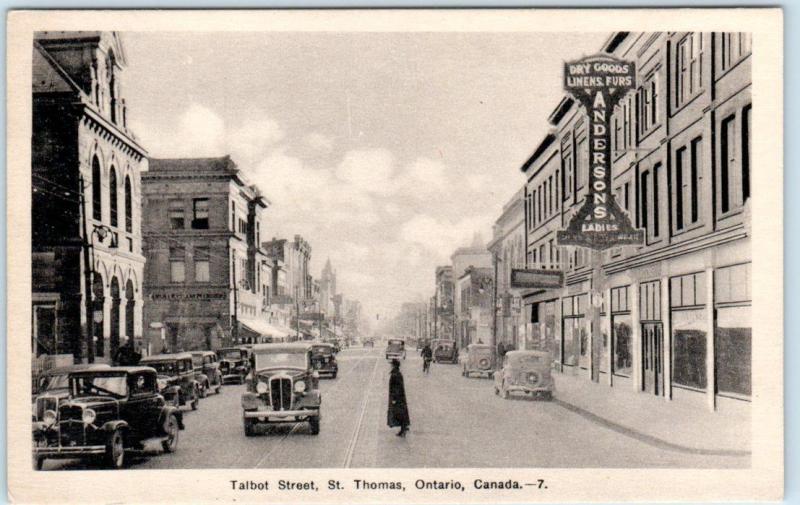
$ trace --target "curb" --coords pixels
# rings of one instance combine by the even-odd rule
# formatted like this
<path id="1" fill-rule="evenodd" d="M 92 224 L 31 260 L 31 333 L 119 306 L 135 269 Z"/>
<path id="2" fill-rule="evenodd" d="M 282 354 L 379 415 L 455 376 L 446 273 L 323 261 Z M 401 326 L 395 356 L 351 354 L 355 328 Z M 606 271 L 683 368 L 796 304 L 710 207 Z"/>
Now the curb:
<path id="1" fill-rule="evenodd" d="M 711 449 L 692 447 L 678 444 L 653 436 L 623 425 L 600 416 L 578 406 L 557 398 L 553 398 L 552 402 L 563 408 L 614 431 L 635 439 L 652 446 L 659 448 L 688 454 L 701 455 L 742 457 L 751 455 L 751 451 L 747 450 L 723 449 Z"/>

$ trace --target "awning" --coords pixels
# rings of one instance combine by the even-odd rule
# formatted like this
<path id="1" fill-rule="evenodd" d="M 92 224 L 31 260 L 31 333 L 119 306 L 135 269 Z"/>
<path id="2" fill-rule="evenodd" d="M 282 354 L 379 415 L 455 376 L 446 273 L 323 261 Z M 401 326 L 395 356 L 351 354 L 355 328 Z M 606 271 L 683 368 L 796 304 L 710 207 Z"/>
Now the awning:
<path id="1" fill-rule="evenodd" d="M 271 324 L 266 321 L 257 319 L 239 318 L 240 326 L 244 329 L 259 336 L 265 336 L 275 338 L 281 338 L 286 337 L 292 334 L 291 330 Z"/>

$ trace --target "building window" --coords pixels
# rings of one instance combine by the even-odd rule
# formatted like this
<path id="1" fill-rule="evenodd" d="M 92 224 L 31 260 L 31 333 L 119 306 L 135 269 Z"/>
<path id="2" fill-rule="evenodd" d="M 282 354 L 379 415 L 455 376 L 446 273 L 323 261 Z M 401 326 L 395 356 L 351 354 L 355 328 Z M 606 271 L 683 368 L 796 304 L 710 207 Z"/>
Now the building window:
<path id="1" fill-rule="evenodd" d="M 181 283 L 185 282 L 185 251 L 183 247 L 170 247 L 170 278 L 172 283 Z"/>
<path id="2" fill-rule="evenodd" d="M 231 201 L 231 216 L 230 227 L 231 231 L 236 231 L 237 222 L 236 217 L 236 209 L 235 202 Z"/>
<path id="3" fill-rule="evenodd" d="M 206 198 L 193 199 L 193 214 L 192 229 L 209 229 L 209 200 Z"/>
<path id="4" fill-rule="evenodd" d="M 697 137 L 691 141 L 691 158 L 690 191 L 690 199 L 691 203 L 690 210 L 690 215 L 691 223 L 695 223 L 699 221 L 699 182 L 702 170 L 702 137 Z"/>
<path id="5" fill-rule="evenodd" d="M 260 243 L 260 222 L 256 221 L 255 234 L 255 244 L 256 248 L 259 248 L 261 244 Z"/>
<path id="6" fill-rule="evenodd" d="M 734 196 L 736 192 L 736 177 L 734 176 L 737 162 L 735 152 L 735 116 L 731 115 L 723 120 L 721 124 L 720 149 L 721 149 L 720 162 L 720 208 L 722 213 L 726 213 L 734 207 Z"/>
<path id="7" fill-rule="evenodd" d="M 183 202 L 180 200 L 171 200 L 169 203 L 169 217 L 171 229 L 184 229 L 184 213 Z"/>
<path id="8" fill-rule="evenodd" d="M 642 228 L 644 228 L 645 232 L 649 235 L 649 221 L 648 217 L 652 210 L 650 204 L 649 198 L 648 198 L 650 187 L 649 181 L 650 175 L 650 171 L 645 171 L 641 173 L 640 180 L 640 185 L 639 189 L 640 193 L 639 206 L 640 223 Z"/>
<path id="9" fill-rule="evenodd" d="M 95 156 L 92 161 L 92 181 L 91 185 L 92 189 L 92 202 L 93 218 L 98 221 L 102 221 L 102 181 L 101 168 L 97 157 Z"/>
<path id="10" fill-rule="evenodd" d="M 751 112 L 751 105 L 746 105 L 742 112 L 742 168 L 741 172 L 742 178 L 742 197 L 744 203 L 750 198 L 750 168 L 751 162 L 750 158 L 751 148 L 750 130 Z"/>
<path id="11" fill-rule="evenodd" d="M 696 94 L 702 88 L 703 48 L 703 42 L 702 33 L 694 32 L 687 35 L 677 43 L 676 47 L 675 62 L 675 106 L 680 107 Z"/>
<path id="12" fill-rule="evenodd" d="M 716 310 L 715 329 L 715 364 L 716 386 L 718 394 L 745 397 L 751 396 L 751 361 L 752 349 L 751 294 L 751 265 L 747 263 L 718 269 L 714 273 L 715 278 L 714 285 Z"/>
<path id="13" fill-rule="evenodd" d="M 674 180 L 675 184 L 674 199 L 673 205 L 675 210 L 674 213 L 674 227 L 675 231 L 680 231 L 684 229 L 684 205 L 687 189 L 685 184 L 684 167 L 687 158 L 686 147 L 681 147 L 676 152 L 675 159 Z"/>
<path id="14" fill-rule="evenodd" d="M 243 219 L 240 218 L 238 224 L 238 232 L 241 234 L 246 234 L 247 232 L 247 222 Z"/>
<path id="15" fill-rule="evenodd" d="M 563 178 L 562 183 L 563 199 L 566 200 L 571 197 L 574 186 L 573 176 L 574 172 L 574 156 L 572 146 L 572 139 L 571 135 L 567 135 L 561 140 L 562 172 Z"/>
<path id="16" fill-rule="evenodd" d="M 132 193 L 132 187 L 130 177 L 126 175 L 125 180 L 125 185 L 124 189 L 125 193 L 124 197 L 125 205 L 125 214 L 126 224 L 125 226 L 126 232 L 131 233 L 133 232 L 133 216 Z"/>
<path id="17" fill-rule="evenodd" d="M 657 74 L 653 73 L 646 77 L 644 83 L 637 89 L 637 119 L 638 131 L 640 138 L 650 132 L 656 125 L 658 121 L 658 95 L 656 75 Z"/>
<path id="18" fill-rule="evenodd" d="M 195 250 L 194 260 L 195 268 L 195 282 L 210 282 L 210 260 L 209 262 L 210 255 L 208 247 L 197 247 Z"/>
<path id="19" fill-rule="evenodd" d="M 576 191 L 583 188 L 584 184 L 588 183 L 588 166 L 586 160 L 588 157 L 588 149 L 586 139 L 584 138 L 577 143 L 576 156 Z"/>
<path id="20" fill-rule="evenodd" d="M 116 169 L 112 166 L 110 170 L 109 189 L 110 215 L 110 224 L 113 228 L 118 226 L 118 202 Z"/>
<path id="21" fill-rule="evenodd" d="M 731 68 L 742 59 L 751 53 L 751 35 L 748 33 L 735 32 L 733 33 L 724 33 L 720 34 L 720 70 L 725 71 Z"/>
<path id="22" fill-rule="evenodd" d="M 553 209 L 553 183 L 554 179 L 552 175 L 548 179 L 548 215 L 552 215 Z"/>
<path id="23" fill-rule="evenodd" d="M 660 215 L 660 203 L 659 184 L 659 180 L 661 169 L 661 163 L 655 163 L 653 170 L 653 181 L 652 214 L 653 218 L 652 223 L 653 230 L 652 235 L 655 238 L 659 236 L 660 223 L 659 219 Z"/>
<path id="24" fill-rule="evenodd" d="M 533 228 L 535 228 L 537 224 L 538 215 L 537 214 L 537 208 L 536 206 L 538 201 L 537 196 L 537 192 L 535 189 L 532 194 L 532 220 Z"/>

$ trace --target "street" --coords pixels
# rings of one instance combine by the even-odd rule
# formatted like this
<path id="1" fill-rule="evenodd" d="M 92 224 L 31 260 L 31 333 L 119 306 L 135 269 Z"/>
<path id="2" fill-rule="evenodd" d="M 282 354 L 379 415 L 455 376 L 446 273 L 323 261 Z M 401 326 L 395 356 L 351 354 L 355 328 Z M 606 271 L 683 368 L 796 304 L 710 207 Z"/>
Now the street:
<path id="1" fill-rule="evenodd" d="M 128 455 L 128 468 L 188 468 L 487 467 L 748 467 L 748 457 L 695 455 L 657 447 L 589 420 L 554 402 L 534 401 L 527 398 L 504 400 L 494 394 L 491 381 L 485 378 L 463 378 L 457 365 L 434 364 L 428 376 L 423 375 L 421 357 L 411 347 L 402 365 L 411 418 L 411 431 L 405 439 L 398 437 L 386 425 L 386 412 L 389 365 L 384 358 L 382 348 L 370 349 L 357 347 L 343 350 L 338 356 L 340 371 L 337 380 L 321 379 L 322 418 L 320 435 L 312 436 L 305 424 L 264 426 L 256 437 L 245 437 L 242 426 L 240 400 L 244 385 L 225 385 L 220 395 L 212 395 L 201 401 L 198 412 L 185 411 L 185 430 L 181 431 L 177 452 L 163 455 L 156 445 L 148 446 L 146 456 Z M 88 465 L 75 460 L 47 460 L 43 469 L 85 469 Z"/>

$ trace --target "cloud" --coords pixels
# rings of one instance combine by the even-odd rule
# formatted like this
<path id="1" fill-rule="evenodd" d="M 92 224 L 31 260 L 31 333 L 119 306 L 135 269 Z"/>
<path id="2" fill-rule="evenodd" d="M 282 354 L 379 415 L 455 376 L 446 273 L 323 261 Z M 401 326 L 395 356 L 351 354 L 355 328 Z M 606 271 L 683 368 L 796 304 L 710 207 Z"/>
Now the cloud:
<path id="1" fill-rule="evenodd" d="M 316 132 L 312 132 L 305 137 L 305 143 L 316 150 L 321 151 L 330 151 L 333 146 L 333 139 L 330 137 L 320 133 Z"/>
<path id="2" fill-rule="evenodd" d="M 368 193 L 387 194 L 392 191 L 391 179 L 393 172 L 393 157 L 387 149 L 365 149 L 363 150 L 351 150 L 346 153 L 336 169 L 336 176 L 342 181 Z"/>

